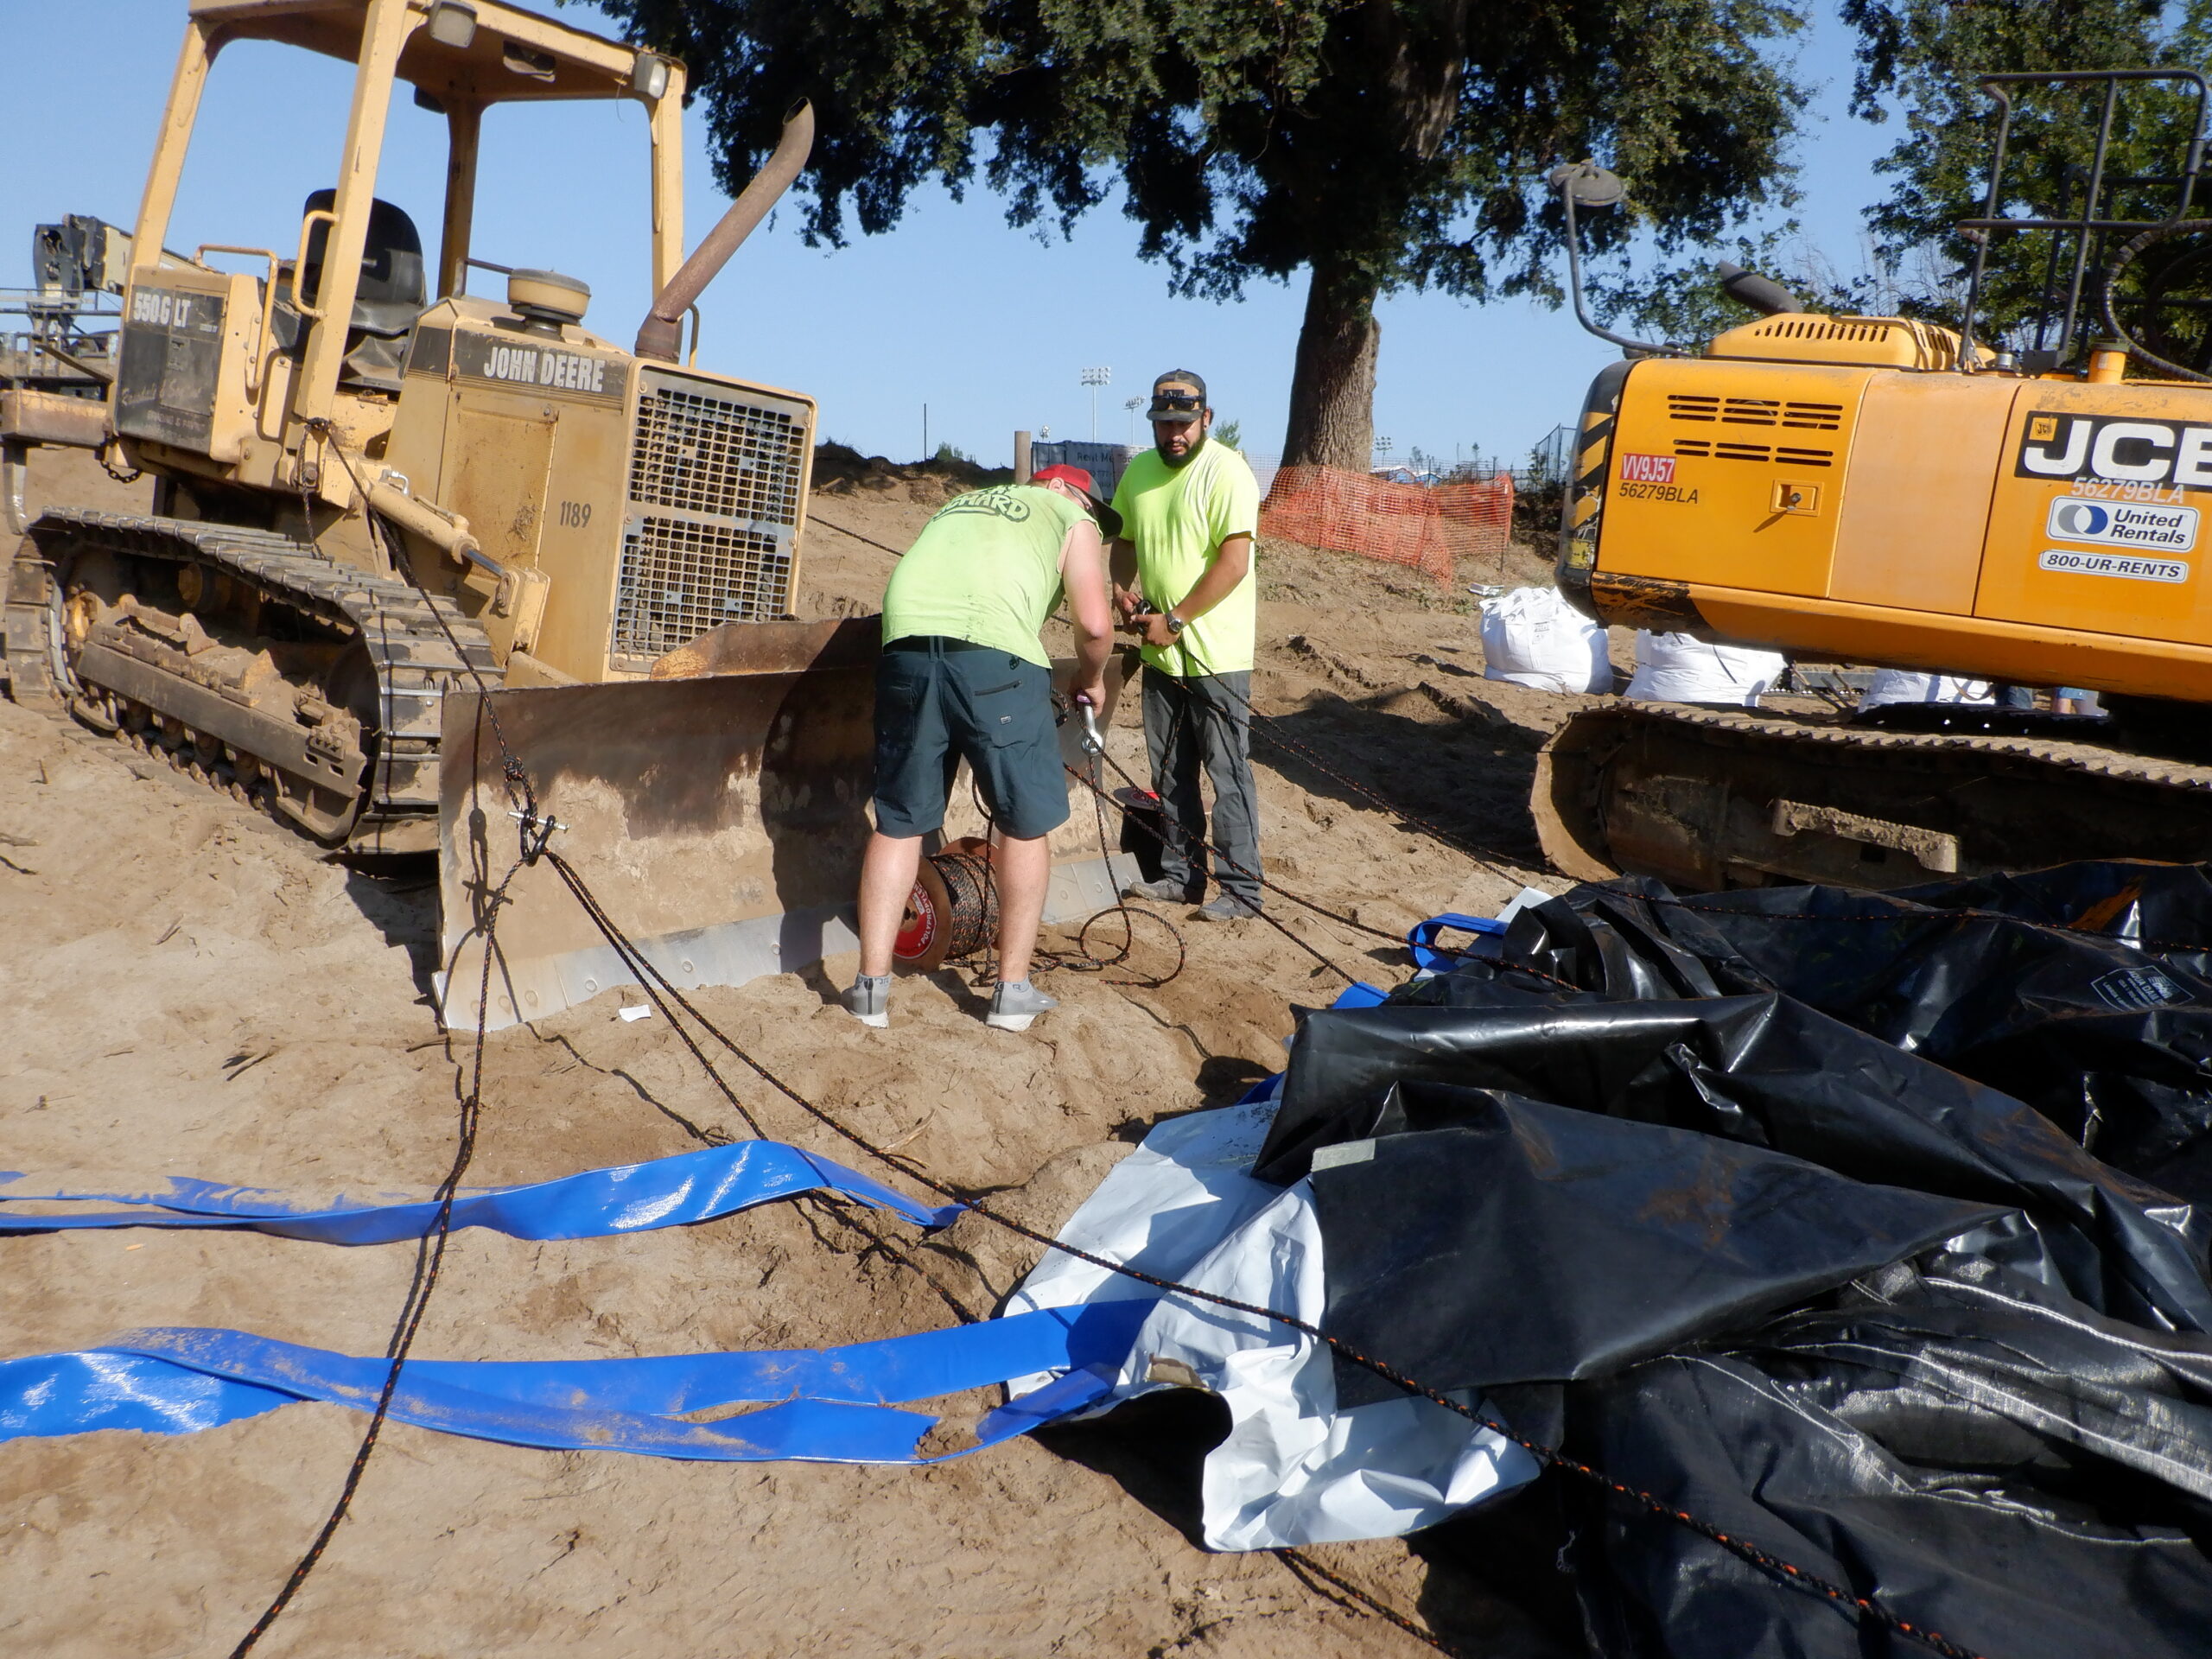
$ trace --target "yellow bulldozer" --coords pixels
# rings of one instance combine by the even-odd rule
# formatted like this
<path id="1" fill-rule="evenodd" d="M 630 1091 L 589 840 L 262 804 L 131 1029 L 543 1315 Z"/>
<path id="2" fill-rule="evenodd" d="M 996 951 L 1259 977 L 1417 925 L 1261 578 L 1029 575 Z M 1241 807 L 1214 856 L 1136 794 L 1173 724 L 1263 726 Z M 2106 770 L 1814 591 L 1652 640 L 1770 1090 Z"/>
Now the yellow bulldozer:
<path id="1" fill-rule="evenodd" d="M 681 987 L 736 982 L 842 948 L 869 793 L 874 620 L 805 623 L 791 617 L 813 453 L 815 404 L 804 395 L 709 372 L 683 359 L 682 327 L 702 291 L 805 164 L 813 118 L 797 107 L 771 159 L 688 260 L 683 255 L 681 63 L 493 0 L 194 0 L 127 255 L 118 348 L 103 401 L 22 388 L 0 395 L 0 506 L 22 539 L 7 574 L 5 651 L 11 695 L 137 744 L 352 855 L 438 855 L 452 1020 L 474 1024 L 485 908 L 528 837 L 551 836 L 654 964 Z M 650 145 L 652 305 L 630 351 L 586 328 L 587 286 L 555 270 L 493 265 L 473 254 L 480 135 L 501 105 L 591 99 L 643 105 Z M 238 41 L 278 42 L 354 66 L 343 140 L 289 246 L 168 245 L 187 152 L 217 54 Z M 550 873 L 531 868 L 505 885 L 486 1025 L 547 1014 L 635 976 Z M 446 188 L 434 265 L 411 216 L 376 194 L 391 99 L 401 84 L 447 125 Z M 150 515 L 22 507 L 27 452 L 40 444 L 79 446 L 156 480 Z M 1086 913 L 1112 896 L 1109 855 L 1067 834 L 1046 918 Z M 469 292 L 472 270 L 499 279 L 498 298 Z"/>
<path id="2" fill-rule="evenodd" d="M 1779 649 L 1802 661 L 1882 666 L 2100 693 L 2104 718 L 1930 702 L 1829 716 L 1621 701 L 1579 712 L 1540 756 L 1533 810 L 1548 857 L 1574 877 L 1639 872 L 1700 889 L 1808 880 L 1876 888 L 2101 856 L 2196 861 L 2212 855 L 2212 541 L 2202 540 L 2212 495 L 2212 297 L 2202 194 L 2207 81 L 2194 71 L 2139 70 L 1986 76 L 1997 117 L 1985 211 L 1961 226 L 1978 248 L 1961 324 L 1808 313 L 1780 285 L 1723 266 L 1724 287 L 1763 315 L 1690 351 L 1625 339 L 1592 322 L 1582 298 L 1573 215 L 1619 200 L 1619 181 L 1589 164 L 1557 169 L 1577 314 L 1592 332 L 1628 349 L 1591 387 L 1565 506 L 1557 578 L 1567 595 L 1605 623 Z M 2094 162 L 2042 211 L 2018 211 L 2023 184 L 2006 175 L 2006 144 L 2022 92 L 2092 100 Z M 2033 236 L 2045 269 L 2041 315 L 2022 339 L 1980 340 L 1976 316 L 1992 247 Z M 2125 97 L 2152 83 L 2193 118 L 2171 172 L 2121 177 L 2112 137 Z"/>

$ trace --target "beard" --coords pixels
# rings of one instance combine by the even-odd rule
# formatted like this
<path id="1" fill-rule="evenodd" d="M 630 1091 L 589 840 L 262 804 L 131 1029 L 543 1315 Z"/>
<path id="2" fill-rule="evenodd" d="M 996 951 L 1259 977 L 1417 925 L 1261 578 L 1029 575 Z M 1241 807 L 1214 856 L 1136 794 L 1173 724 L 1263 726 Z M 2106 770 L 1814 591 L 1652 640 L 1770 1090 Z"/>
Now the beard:
<path id="1" fill-rule="evenodd" d="M 1179 468 L 1189 463 L 1204 448 L 1208 436 L 1202 431 L 1191 444 L 1187 450 L 1179 455 L 1172 452 L 1164 442 L 1155 440 L 1155 451 L 1170 468 Z"/>

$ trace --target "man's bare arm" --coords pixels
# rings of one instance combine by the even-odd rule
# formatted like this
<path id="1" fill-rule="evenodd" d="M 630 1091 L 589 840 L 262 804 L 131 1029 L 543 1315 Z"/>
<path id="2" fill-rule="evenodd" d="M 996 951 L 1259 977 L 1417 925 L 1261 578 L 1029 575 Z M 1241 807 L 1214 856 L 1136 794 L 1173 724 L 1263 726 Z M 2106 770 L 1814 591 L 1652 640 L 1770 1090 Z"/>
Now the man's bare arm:
<path id="1" fill-rule="evenodd" d="M 1124 623 L 1143 607 L 1143 600 L 1137 581 L 1137 563 L 1134 543 L 1125 537 L 1116 537 L 1109 545 L 1112 596 L 1117 618 Z"/>
<path id="2" fill-rule="evenodd" d="M 1115 618 L 1108 591 L 1106 558 L 1096 526 L 1086 520 L 1071 527 L 1061 550 L 1060 569 L 1077 645 L 1077 666 L 1071 688 L 1071 693 L 1087 696 L 1095 706 L 1103 706 L 1104 671 L 1111 649 Z"/>

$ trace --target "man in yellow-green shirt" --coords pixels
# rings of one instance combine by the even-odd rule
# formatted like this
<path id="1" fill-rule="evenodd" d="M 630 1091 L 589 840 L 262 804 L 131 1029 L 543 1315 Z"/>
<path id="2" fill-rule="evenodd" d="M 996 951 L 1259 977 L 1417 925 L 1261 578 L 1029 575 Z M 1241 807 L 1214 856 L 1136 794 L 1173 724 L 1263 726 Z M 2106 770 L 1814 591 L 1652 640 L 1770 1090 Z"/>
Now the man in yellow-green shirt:
<path id="1" fill-rule="evenodd" d="M 924 836 L 941 829 L 956 767 L 968 760 L 994 824 L 992 864 L 999 899 L 999 974 L 986 1024 L 1018 1032 L 1057 1005 L 1027 977 L 1051 872 L 1047 835 L 1069 817 L 1067 789 L 1055 729 L 1051 664 L 1039 632 L 1065 593 L 1077 638 L 1072 698 L 1101 708 L 1113 622 L 1100 536 L 1120 527 L 1085 471 L 1064 465 L 1040 471 L 1028 484 L 989 487 L 954 497 L 925 526 L 900 561 L 887 588 L 875 702 L 874 830 L 863 857 L 859 905 L 860 969 L 845 1005 L 866 1026 L 887 1027 L 894 938 L 918 870 Z"/>
<path id="2" fill-rule="evenodd" d="M 1212 417 L 1203 378 L 1185 369 L 1158 377 L 1149 412 L 1155 448 L 1134 460 L 1119 482 L 1113 505 L 1123 525 L 1110 550 L 1116 601 L 1124 627 L 1144 639 L 1143 714 L 1154 785 L 1170 817 L 1160 880 L 1132 886 L 1128 896 L 1195 904 L 1205 895 L 1211 842 L 1221 850 L 1211 868 L 1221 893 L 1198 914 L 1218 921 L 1257 915 L 1262 908 L 1257 800 L 1249 762 L 1250 684 L 1257 620 L 1252 556 L 1260 496 L 1252 470 L 1236 451 L 1209 438 Z M 1213 781 L 1215 801 L 1210 832 L 1199 785 L 1202 769 Z"/>

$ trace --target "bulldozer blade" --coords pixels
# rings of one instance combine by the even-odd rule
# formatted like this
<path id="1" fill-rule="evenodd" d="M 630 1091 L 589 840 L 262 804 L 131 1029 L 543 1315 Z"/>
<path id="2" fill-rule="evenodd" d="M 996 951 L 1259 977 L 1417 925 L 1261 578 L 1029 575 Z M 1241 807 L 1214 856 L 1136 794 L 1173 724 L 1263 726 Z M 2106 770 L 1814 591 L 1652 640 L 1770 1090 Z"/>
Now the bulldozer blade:
<path id="1" fill-rule="evenodd" d="M 663 659 L 648 680 L 448 694 L 444 702 L 441 766 L 442 1018 L 457 1030 L 486 1030 L 545 1016 L 639 980 L 549 861 L 525 857 L 536 836 L 523 815 L 553 824 L 543 844 L 575 870 L 616 929 L 673 985 L 686 991 L 801 968 L 858 945 L 853 925 L 861 855 L 871 830 L 874 685 L 878 618 L 839 622 L 728 624 Z M 1045 920 L 1079 920 L 1111 904 L 1135 861 L 1097 845 L 1096 816 L 1082 799 L 1052 841 L 1054 865 Z M 987 829 L 966 788 L 957 783 L 944 839 Z M 1063 756 L 1071 766 L 1090 766 L 1073 721 L 1061 727 Z M 1131 664 L 1109 675 L 1109 709 Z M 483 943 L 495 907 L 494 947 L 487 969 Z M 1071 664 L 1060 662 L 1054 678 L 1064 690 Z"/>

